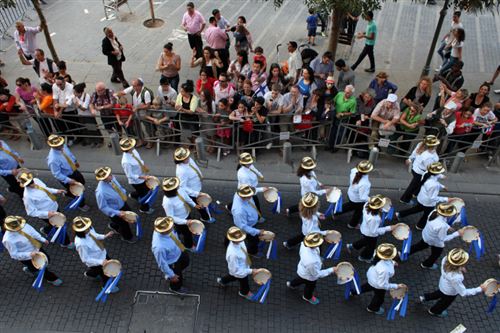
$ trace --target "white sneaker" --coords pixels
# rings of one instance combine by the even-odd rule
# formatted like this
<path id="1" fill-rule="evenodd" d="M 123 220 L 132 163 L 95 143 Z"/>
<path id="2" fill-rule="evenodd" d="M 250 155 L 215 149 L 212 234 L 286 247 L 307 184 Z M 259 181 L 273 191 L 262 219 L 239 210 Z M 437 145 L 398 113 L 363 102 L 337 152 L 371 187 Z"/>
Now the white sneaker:
<path id="1" fill-rule="evenodd" d="M 437 72 L 441 71 L 442 67 L 442 66 L 437 67 L 439 68 L 435 68 L 435 72 Z"/>

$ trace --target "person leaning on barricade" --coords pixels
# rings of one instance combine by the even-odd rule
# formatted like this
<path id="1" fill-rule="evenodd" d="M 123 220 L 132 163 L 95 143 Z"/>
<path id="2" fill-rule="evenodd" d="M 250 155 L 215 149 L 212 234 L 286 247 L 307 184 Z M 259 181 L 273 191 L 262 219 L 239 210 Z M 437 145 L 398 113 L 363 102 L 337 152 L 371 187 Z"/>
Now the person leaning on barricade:
<path id="1" fill-rule="evenodd" d="M 191 132 L 191 136 L 188 138 L 191 143 L 194 143 L 196 133 L 199 129 L 199 119 L 196 110 L 199 104 L 199 98 L 193 95 L 194 89 L 193 80 L 188 80 L 182 84 L 178 95 L 175 104 L 175 108 L 179 113 L 176 117 L 179 123 L 176 127 L 177 128 L 183 131 L 186 130 Z"/>
<path id="2" fill-rule="evenodd" d="M 105 82 L 98 82 L 96 85 L 95 92 L 91 95 L 90 104 L 90 108 L 91 112 L 97 119 L 96 123 L 101 132 L 102 136 L 108 136 L 110 131 L 115 130 L 113 111 L 113 107 L 116 103 L 116 98 L 112 89 L 108 89 L 104 83 Z M 102 146 L 103 138 L 102 138 L 92 144 L 92 146 L 97 147 Z M 102 123 L 103 127 L 99 124 Z"/>
<path id="3" fill-rule="evenodd" d="M 346 123 L 349 118 L 356 112 L 356 99 L 353 95 L 355 90 L 353 86 L 347 85 L 343 92 L 338 93 L 333 99 L 334 107 L 334 115 L 331 115 L 332 121 L 332 127 L 330 132 L 329 141 L 329 148 L 332 153 L 337 151 L 336 145 L 341 144 L 344 133 L 344 128 L 341 123 Z"/>
<path id="4" fill-rule="evenodd" d="M 375 143 L 379 141 L 380 136 L 386 136 L 394 133 L 395 129 L 395 125 L 399 122 L 401 112 L 400 111 L 397 95 L 390 93 L 387 98 L 380 101 L 376 106 L 371 115 L 371 128 L 372 126 L 371 135 L 371 141 L 369 147 L 370 149 L 374 147 Z"/>
<path id="5" fill-rule="evenodd" d="M 4 126 L 11 127 L 10 131 L 11 136 L 10 139 L 17 140 L 21 138 L 19 135 L 23 130 L 21 124 L 15 118 L 22 113 L 27 111 L 26 107 L 23 101 L 16 95 L 12 95 L 8 89 L 4 88 L 0 90 L 0 126 Z"/>
<path id="6" fill-rule="evenodd" d="M 389 137 L 389 139 L 394 146 L 390 145 L 387 149 L 388 153 L 402 155 L 406 155 L 411 145 L 411 140 L 416 138 L 419 132 L 420 127 L 425 124 L 425 120 L 422 114 L 423 109 L 419 103 L 409 102 L 408 106 L 403 110 L 398 124 L 396 126 L 396 132 Z M 400 137 L 406 142 L 397 143 Z"/>

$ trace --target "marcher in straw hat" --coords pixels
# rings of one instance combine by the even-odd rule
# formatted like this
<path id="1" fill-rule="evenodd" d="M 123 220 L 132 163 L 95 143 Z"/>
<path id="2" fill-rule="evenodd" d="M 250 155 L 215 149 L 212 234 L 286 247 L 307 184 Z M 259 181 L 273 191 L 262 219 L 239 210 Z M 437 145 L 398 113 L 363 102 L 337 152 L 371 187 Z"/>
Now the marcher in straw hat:
<path id="1" fill-rule="evenodd" d="M 380 195 L 376 195 L 369 198 L 368 202 L 364 205 L 363 212 L 363 220 L 360 229 L 362 236 L 362 238 L 351 244 L 346 244 L 346 248 L 350 253 L 352 249 L 359 250 L 363 249 L 358 257 L 358 260 L 371 263 L 377 243 L 378 236 L 382 235 L 394 229 L 396 225 L 380 227 L 382 209 L 386 202 L 385 198 Z"/>
<path id="2" fill-rule="evenodd" d="M 138 241 L 132 233 L 129 223 L 124 220 L 125 212 L 131 210 L 127 203 L 127 192 L 120 184 L 116 178 L 112 175 L 112 171 L 110 167 L 100 167 L 95 170 L 96 180 L 99 182 L 95 191 L 96 195 L 96 199 L 99 209 L 110 218 L 111 222 L 108 224 L 108 228 L 120 234 L 123 241 L 134 244 Z"/>
<path id="3" fill-rule="evenodd" d="M 248 248 L 248 254 L 256 256 L 258 252 L 259 235 L 263 233 L 264 229 L 256 229 L 255 226 L 258 222 L 260 214 L 254 202 L 253 197 L 256 193 L 254 188 L 246 184 L 241 184 L 233 197 L 233 201 L 232 212 L 234 224 L 248 235 L 246 236 Z"/>
<path id="4" fill-rule="evenodd" d="M 229 274 L 222 277 L 217 277 L 217 283 L 224 288 L 229 283 L 238 280 L 240 285 L 238 295 L 250 301 L 253 294 L 250 290 L 248 276 L 256 273 L 256 270 L 251 268 L 252 263 L 246 247 L 244 241 L 248 235 L 244 231 L 237 227 L 232 226 L 227 232 L 226 236 L 229 241 L 226 252 L 226 262 L 227 260 Z"/>
<path id="5" fill-rule="evenodd" d="M 418 144 L 406 161 L 406 165 L 412 164 L 412 179 L 404 193 L 400 198 L 400 202 L 409 204 L 413 197 L 417 195 L 420 189 L 422 176 L 426 173 L 429 165 L 439 161 L 439 157 L 436 150 L 440 143 L 439 139 L 433 135 L 428 135 L 424 137 L 423 141 Z"/>
<path id="6" fill-rule="evenodd" d="M 302 298 L 311 304 L 315 305 L 319 304 L 319 299 L 313 295 L 316 285 L 316 281 L 320 278 L 328 276 L 336 272 L 336 268 L 332 267 L 325 269 L 321 269 L 322 265 L 322 259 L 320 253 L 320 247 L 324 240 L 322 235 L 317 232 L 313 232 L 306 235 L 300 247 L 300 260 L 297 267 L 297 276 L 294 280 L 286 282 L 287 287 L 291 289 L 295 289 L 300 285 L 305 284 L 304 291 Z"/>
<path id="7" fill-rule="evenodd" d="M 203 174 L 197 164 L 190 156 L 191 154 L 188 148 L 180 147 L 174 151 L 174 161 L 176 165 L 176 175 L 180 181 L 180 185 L 186 192 L 190 196 L 193 201 L 195 201 L 202 189 Z M 200 207 L 198 211 L 201 217 L 200 220 L 203 222 L 209 222 L 210 218 L 206 209 Z"/>
<path id="8" fill-rule="evenodd" d="M 34 266 L 31 259 L 39 252 L 43 252 L 48 258 L 48 254 L 41 248 L 42 244 L 47 245 L 49 244 L 48 240 L 46 239 L 27 223 L 25 219 L 19 216 L 7 216 L 4 223 L 5 231 L 2 242 L 12 259 L 20 261 L 24 266 L 23 271 L 31 275 L 37 274 L 38 270 Z M 63 282 L 58 276 L 48 269 L 46 269 L 44 276 L 45 280 L 55 286 L 60 286 Z"/>
<path id="9" fill-rule="evenodd" d="M 305 236 L 311 233 L 316 232 L 322 234 L 323 236 L 327 233 L 320 230 L 319 219 L 325 219 L 325 215 L 318 212 L 320 205 L 318 195 L 312 192 L 307 192 L 301 199 L 299 203 L 299 212 L 302 222 L 302 232 L 296 236 L 287 240 L 288 241 L 283 242 L 283 246 L 288 249 L 290 249 L 295 246 L 299 244 L 303 241 Z"/>
<path id="10" fill-rule="evenodd" d="M 102 284 L 105 285 L 109 277 L 104 274 L 103 267 L 109 259 L 110 259 L 104 246 L 104 240 L 113 236 L 115 232 L 111 231 L 104 235 L 96 232 L 92 225 L 92 220 L 86 217 L 78 216 L 73 219 L 72 229 L 75 233 L 75 246 L 81 260 L 88 268 L 84 273 L 84 277 L 96 279 L 100 277 Z M 110 291 L 114 293 L 119 291 L 118 287 L 115 287 Z"/>
<path id="11" fill-rule="evenodd" d="M 301 159 L 301 163 L 297 170 L 297 176 L 299 177 L 301 188 L 301 196 L 303 196 L 307 193 L 311 192 L 319 196 L 325 195 L 328 188 L 318 181 L 317 177 L 314 171 L 317 165 L 315 160 L 307 156 Z M 299 212 L 299 205 L 297 204 L 286 209 L 286 214 L 287 216 L 291 214 Z"/>
<path id="12" fill-rule="evenodd" d="M 23 194 L 23 189 L 19 185 L 16 178 L 22 165 L 25 161 L 21 158 L 19 153 L 9 147 L 9 146 L 4 140 L 0 140 L 0 175 L 2 176 L 9 186 L 7 191 L 17 194 L 22 200 Z"/>
<path id="13" fill-rule="evenodd" d="M 50 148 L 47 158 L 47 164 L 53 176 L 66 188 L 67 197 L 74 198 L 74 195 L 69 191 L 70 185 L 78 183 L 85 185 L 85 179 L 78 169 L 79 168 L 79 164 L 76 158 L 65 143 L 64 137 L 53 134 L 48 137 L 47 142 Z M 78 207 L 81 211 L 85 212 L 89 210 L 89 206 L 85 202 L 83 198 Z"/>
<path id="14" fill-rule="evenodd" d="M 436 270 L 439 266 L 435 263 L 440 256 L 444 248 L 446 242 L 463 235 L 463 228 L 456 231 L 448 225 L 447 219 L 457 214 L 456 208 L 450 204 L 441 203 L 436 206 L 436 208 L 429 216 L 428 221 L 422 232 L 422 239 L 417 243 L 411 246 L 410 253 L 411 254 L 421 251 L 430 247 L 431 253 L 427 259 L 420 263 L 421 268 Z M 450 231 L 455 231 L 450 234 L 447 233 Z"/>
<path id="15" fill-rule="evenodd" d="M 180 180 L 176 177 L 163 178 L 162 186 L 164 193 L 162 204 L 165 211 L 165 215 L 173 218 L 175 231 L 182 236 L 182 240 L 184 245 L 188 251 L 194 250 L 195 246 L 193 240 L 193 236 L 189 228 L 192 222 L 192 209 L 199 207 L 188 195 L 183 188 L 180 187 Z"/>
<path id="16" fill-rule="evenodd" d="M 485 291 L 486 287 L 483 285 L 473 288 L 466 288 L 463 283 L 464 278 L 463 273 L 466 272 L 465 267 L 470 255 L 464 250 L 459 248 L 454 248 L 442 259 L 441 266 L 441 276 L 439 282 L 439 286 L 437 290 L 431 293 L 427 293 L 419 297 L 420 302 L 425 302 L 434 300 L 438 300 L 428 311 L 429 314 L 439 317 L 446 317 L 448 313 L 446 309 L 450 306 L 458 294 L 463 297 L 475 295 Z"/>
<path id="17" fill-rule="evenodd" d="M 416 226 L 417 230 L 422 230 L 425 226 L 430 213 L 435 209 L 436 205 L 440 203 L 451 202 L 453 198 L 439 196 L 439 190 L 447 188 L 438 181 L 444 178 L 444 174 L 445 170 L 443 166 L 440 162 L 436 162 L 429 165 L 427 169 L 427 173 L 422 177 L 420 189 L 417 198 L 417 204 L 413 207 L 400 211 L 395 214 L 398 219 L 402 219 L 410 215 L 424 211 Z"/>
<path id="18" fill-rule="evenodd" d="M 150 171 L 135 148 L 136 144 L 136 140 L 132 138 L 122 138 L 119 143 L 123 153 L 121 163 L 123 169 L 129 184 L 136 190 L 129 194 L 130 197 L 139 201 L 140 198 L 144 197 L 148 194 L 149 190 L 146 184 L 146 180 L 152 177 L 146 174 Z M 154 210 L 149 203 L 142 203 L 140 206 L 140 212 L 148 214 L 152 214 Z"/>
<path id="19" fill-rule="evenodd" d="M 154 222 L 154 228 L 152 244 L 152 251 L 159 267 L 165 275 L 165 279 L 170 281 L 169 290 L 177 293 L 185 293 L 189 291 L 183 287 L 183 272 L 189 265 L 190 261 L 189 256 L 185 249 L 174 230 L 174 220 L 170 217 L 158 217 Z"/>
<path id="20" fill-rule="evenodd" d="M 376 255 L 379 260 L 376 264 L 371 266 L 368 270 L 366 275 L 368 280 L 367 283 L 363 284 L 361 288 L 362 293 L 373 291 L 374 295 L 370 303 L 366 309 L 369 312 L 381 315 L 384 313 L 383 305 L 386 291 L 392 289 L 396 289 L 404 286 L 388 282 L 394 276 L 395 270 L 394 272 L 395 263 L 393 260 L 397 255 L 397 250 L 395 246 L 387 243 L 383 243 L 378 246 L 376 250 Z"/>
<path id="21" fill-rule="evenodd" d="M 363 214 L 363 207 L 369 199 L 371 184 L 369 177 L 369 173 L 373 170 L 374 166 L 370 161 L 365 160 L 358 163 L 356 167 L 351 169 L 350 174 L 350 182 L 347 194 L 349 200 L 342 205 L 342 213 L 354 211 L 350 221 L 347 226 L 348 228 L 353 229 L 357 228 L 361 221 Z"/>
<path id="22" fill-rule="evenodd" d="M 57 213 L 59 208 L 57 200 L 57 196 L 65 193 L 67 191 L 48 187 L 44 182 L 37 178 L 35 178 L 31 172 L 22 172 L 18 177 L 19 184 L 24 190 L 23 202 L 28 216 L 39 218 L 47 224 L 44 227 L 40 228 L 40 232 L 47 236 L 53 227 L 49 222 L 49 219 Z M 70 241 L 70 237 L 66 233 L 65 241 L 62 247 L 67 247 L 70 249 L 74 249 L 74 244 Z"/>

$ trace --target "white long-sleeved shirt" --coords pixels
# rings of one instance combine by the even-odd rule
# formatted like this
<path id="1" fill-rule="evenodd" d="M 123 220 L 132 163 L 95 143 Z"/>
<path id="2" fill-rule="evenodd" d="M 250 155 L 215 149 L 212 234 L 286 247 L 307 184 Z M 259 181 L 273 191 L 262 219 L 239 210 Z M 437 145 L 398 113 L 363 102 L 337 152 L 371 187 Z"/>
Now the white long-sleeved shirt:
<path id="1" fill-rule="evenodd" d="M 169 216 L 173 218 L 175 224 L 182 225 L 187 223 L 187 218 L 190 212 L 182 201 L 178 196 L 172 197 L 163 196 L 162 206 L 165 211 L 166 216 Z M 196 204 L 187 194 L 182 188 L 178 188 L 177 192 L 186 202 L 189 206 L 195 208 Z"/>
<path id="2" fill-rule="evenodd" d="M 320 251 L 319 247 L 314 248 L 310 248 L 301 243 L 300 252 L 300 260 L 297 267 L 297 273 L 300 277 L 309 281 L 315 281 L 321 278 L 328 276 L 334 272 L 334 268 L 321 269 L 322 267 L 322 260 L 320 255 Z"/>
<path id="3" fill-rule="evenodd" d="M 226 260 L 228 264 L 228 270 L 230 275 L 239 278 L 243 278 L 253 273 L 247 262 L 247 251 L 244 241 L 237 244 L 233 242 L 230 242 L 227 248 L 226 253 Z"/>
<path id="4" fill-rule="evenodd" d="M 172 278 L 175 274 L 171 266 L 178 261 L 182 253 L 177 245 L 171 237 L 173 234 L 178 240 L 178 237 L 174 230 L 170 234 L 161 234 L 155 231 L 153 232 L 152 247 L 152 251 L 159 267 L 164 274 L 165 274 L 165 278 Z"/>
<path id="5" fill-rule="evenodd" d="M 90 234 L 98 240 L 104 240 L 106 235 L 100 234 L 95 232 L 94 228 L 90 228 L 92 229 L 86 234 L 84 238 L 76 236 L 74 241 L 76 249 L 83 263 L 88 267 L 100 266 L 106 258 L 106 249 L 101 249 L 97 244 L 94 239 L 91 238 Z"/>
<path id="6" fill-rule="evenodd" d="M 233 205 L 231 211 L 233 217 L 233 221 L 236 226 L 248 234 L 255 236 L 259 234 L 260 230 L 254 227 L 257 223 L 259 219 L 259 215 L 252 197 L 248 200 L 243 200 L 236 192 L 233 197 Z"/>
<path id="7" fill-rule="evenodd" d="M 390 283 L 389 280 L 395 274 L 394 267 L 394 262 L 391 260 L 380 260 L 377 264 L 370 267 L 367 272 L 367 277 L 369 285 L 377 289 L 385 289 L 383 290 L 397 289 L 399 284 Z"/>
<path id="8" fill-rule="evenodd" d="M 259 179 L 259 177 L 263 178 L 263 176 L 261 172 L 257 170 L 253 164 L 248 167 L 246 166 L 242 166 L 238 169 L 237 174 L 238 183 L 238 187 L 244 184 L 250 185 L 251 186 L 255 188 L 258 187 Z"/>
<path id="9" fill-rule="evenodd" d="M 314 171 L 310 171 L 308 176 L 306 175 L 301 176 L 300 178 L 301 192 L 301 196 L 304 196 L 306 193 L 311 192 L 316 194 L 319 196 L 326 194 L 326 190 L 320 188 L 321 184 L 317 179 L 316 175 Z"/>
<path id="10" fill-rule="evenodd" d="M 31 260 L 31 253 L 39 250 L 26 237 L 22 235 L 18 232 L 14 232 L 6 230 L 3 238 L 2 242 L 4 246 L 8 251 L 12 259 L 20 261 Z M 22 231 L 28 235 L 41 242 L 41 243 L 45 243 L 46 239 L 39 234 L 34 228 L 27 224 L 25 224 Z"/>
<path id="11" fill-rule="evenodd" d="M 459 295 L 463 297 L 475 295 L 482 292 L 482 290 L 480 287 L 472 288 L 466 288 L 463 283 L 464 277 L 462 272 L 445 272 L 444 268 L 447 258 L 443 257 L 441 265 L 441 276 L 439 282 L 439 289 L 442 293 L 446 295 L 451 296 Z"/>
<path id="12" fill-rule="evenodd" d="M 363 219 L 360 228 L 362 234 L 368 237 L 377 237 L 386 233 L 391 230 L 391 226 L 380 227 L 381 220 L 381 216 L 379 214 L 375 215 L 369 214 L 366 210 L 367 204 L 365 204 L 363 208 Z"/>
<path id="13" fill-rule="evenodd" d="M 188 163 L 180 163 L 176 165 L 176 175 L 180 181 L 180 186 L 187 192 L 189 196 L 197 197 L 202 188 L 202 180 L 198 174 L 193 168 L 197 170 L 203 178 L 202 172 L 193 160 L 190 157 Z"/>
<path id="14" fill-rule="evenodd" d="M 425 243 L 431 246 L 442 248 L 446 245 L 444 243 L 453 239 L 459 236 L 458 230 L 448 235 L 448 230 L 451 229 L 447 222 L 445 217 L 438 215 L 435 219 L 426 221 L 427 223 L 422 232 L 422 237 Z M 432 211 L 430 215 L 432 215 Z"/>
<path id="15" fill-rule="evenodd" d="M 141 158 L 138 152 L 134 149 L 128 152 L 124 152 L 122 156 L 121 164 L 129 184 L 142 184 L 145 180 L 138 177 L 145 175 L 143 171 L 139 162 L 134 158 L 137 158 L 144 166 L 144 162 Z"/>
<path id="16" fill-rule="evenodd" d="M 435 207 L 438 203 L 447 202 L 449 197 L 443 197 L 439 196 L 439 191 L 446 187 L 437 181 L 443 176 L 441 175 L 431 175 L 427 181 L 422 185 L 417 197 L 417 201 L 424 206 L 429 207 Z"/>
<path id="17" fill-rule="evenodd" d="M 310 233 L 315 232 L 321 233 L 322 235 L 326 235 L 326 231 L 322 231 L 320 230 L 319 221 L 319 217 L 320 213 L 319 212 L 315 214 L 309 219 L 306 218 L 301 216 L 302 224 L 302 232 L 304 236 Z"/>
<path id="18" fill-rule="evenodd" d="M 421 142 L 412 152 L 409 158 L 412 162 L 412 170 L 416 173 L 422 175 L 427 171 L 427 167 L 431 164 L 439 161 L 439 157 L 435 150 L 430 151 L 425 149 L 421 154 L 417 154 L 417 150 Z"/>
<path id="19" fill-rule="evenodd" d="M 23 200 L 28 217 L 29 216 L 33 217 L 37 217 L 41 219 L 48 219 L 48 215 L 49 211 L 57 212 L 58 208 L 58 204 L 57 201 L 53 201 L 44 191 L 28 186 L 24 188 Z M 48 187 L 44 182 L 37 178 L 33 179 L 34 184 L 38 185 L 45 188 L 49 192 L 53 194 L 57 194 L 58 190 L 53 188 Z"/>
<path id="20" fill-rule="evenodd" d="M 349 201 L 358 203 L 362 202 L 366 202 L 369 200 L 369 196 L 371 187 L 371 183 L 367 174 L 363 175 L 357 184 L 353 184 L 353 181 L 357 172 L 358 172 L 356 168 L 352 168 L 350 174 L 350 185 L 347 192 Z"/>

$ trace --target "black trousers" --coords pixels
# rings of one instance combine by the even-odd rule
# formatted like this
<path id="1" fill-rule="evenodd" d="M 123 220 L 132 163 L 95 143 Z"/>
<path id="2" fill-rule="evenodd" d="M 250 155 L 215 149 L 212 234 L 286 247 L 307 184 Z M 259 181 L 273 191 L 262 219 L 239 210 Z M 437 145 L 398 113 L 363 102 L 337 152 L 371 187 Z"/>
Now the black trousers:
<path id="1" fill-rule="evenodd" d="M 139 201 L 139 198 L 143 197 L 149 192 L 149 188 L 147 187 L 146 182 L 142 182 L 144 183 L 136 184 L 131 184 L 135 191 L 131 192 L 131 197 Z M 148 211 L 150 209 L 150 205 L 148 204 L 140 204 L 140 210 L 144 211 Z"/>
<path id="2" fill-rule="evenodd" d="M 288 208 L 289 214 L 298 213 L 299 211 L 299 206 L 300 205 L 296 204 L 294 205 L 293 205 L 289 207 Z"/>
<path id="3" fill-rule="evenodd" d="M 223 284 L 227 284 L 234 281 L 239 281 L 240 287 L 240 288 L 239 292 L 243 295 L 247 295 L 250 291 L 248 276 L 247 276 L 243 278 L 238 278 L 228 274 L 220 279 Z"/>
<path id="4" fill-rule="evenodd" d="M 24 189 L 20 187 L 19 183 L 17 181 L 16 177 L 13 175 L 8 175 L 6 176 L 2 176 L 4 180 L 8 183 L 9 186 L 8 191 L 16 194 L 22 199 L 23 197 Z M 16 168 L 20 168 L 19 164 Z"/>
<path id="5" fill-rule="evenodd" d="M 422 175 L 421 175 L 417 173 L 412 170 L 411 172 L 412 172 L 413 177 L 410 183 L 404 193 L 401 197 L 400 200 L 406 203 L 408 203 L 412 198 L 412 197 L 417 195 L 420 190 L 421 186 L 421 181 Z"/>
<path id="6" fill-rule="evenodd" d="M 366 45 L 366 43 L 363 49 L 356 62 L 351 66 L 352 70 L 355 70 L 359 64 L 363 61 L 363 59 L 367 56 L 369 57 L 370 65 L 370 69 L 375 70 L 374 48 L 374 46 L 372 45 Z"/>
<path id="7" fill-rule="evenodd" d="M 100 266 L 95 266 L 89 267 L 86 271 L 86 275 L 89 277 L 95 278 L 99 276 L 100 277 L 103 284 L 104 285 L 105 285 L 109 278 L 109 277 L 104 274 L 102 265 L 98 265 Z"/>
<path id="8" fill-rule="evenodd" d="M 43 232 L 47 235 L 49 234 L 52 229 L 53 228 L 55 228 L 50 224 L 48 219 L 42 219 L 46 224 L 43 228 Z M 67 231 L 66 232 L 65 239 L 63 244 L 66 246 L 70 244 L 71 242 L 71 240 Z M 49 241 L 51 240 L 49 239 L 48 239 Z"/>
<path id="9" fill-rule="evenodd" d="M 132 230 L 131 232 L 130 224 L 117 215 L 116 215 L 110 218 L 112 223 L 110 223 L 111 227 L 115 230 L 121 235 L 123 239 L 128 240 L 132 239 L 133 237 Z M 127 203 L 126 202 L 120 210 L 123 211 L 129 211 L 131 210 Z"/>
<path id="10" fill-rule="evenodd" d="M 348 201 L 342 205 L 342 213 L 348 212 L 350 211 L 354 211 L 350 221 L 349 221 L 348 225 L 352 227 L 355 227 L 361 223 L 362 216 L 364 204 L 366 203 L 362 202 L 356 202 Z"/>
<path id="11" fill-rule="evenodd" d="M 301 233 L 287 240 L 286 242 L 289 247 L 291 247 L 295 246 L 299 244 L 303 241 L 305 236 Z"/>
<path id="12" fill-rule="evenodd" d="M 304 298 L 308 299 L 309 300 L 313 297 L 313 293 L 315 289 L 317 281 L 309 281 L 298 276 L 294 279 L 290 283 L 292 287 L 296 287 L 303 284 L 305 285 L 304 290 Z"/>
<path id="13" fill-rule="evenodd" d="M 179 281 L 178 282 L 174 282 L 170 281 L 170 288 L 175 291 L 180 290 L 183 284 L 183 271 L 189 266 L 190 260 L 188 253 L 184 252 L 182 252 L 180 257 L 179 258 L 174 264 L 170 265 L 169 265 L 175 274 L 179 277 Z"/>
<path id="14" fill-rule="evenodd" d="M 363 259 L 370 260 L 373 258 L 373 255 L 377 245 L 377 241 L 378 237 L 370 237 L 363 235 L 361 239 L 353 243 L 352 244 L 353 248 L 357 250 L 363 249 L 360 254 L 360 255 Z"/>
<path id="15" fill-rule="evenodd" d="M 125 85 L 127 82 L 124 76 L 124 74 L 122 68 L 122 61 L 118 61 L 110 65 L 112 67 L 113 71 L 111 78 L 112 81 L 116 81 L 117 79 L 121 81 L 122 85 Z"/>
<path id="16" fill-rule="evenodd" d="M 411 246 L 410 250 L 410 254 L 413 254 L 417 252 L 421 251 L 430 247 L 431 249 L 431 253 L 429 257 L 424 261 L 422 263 L 423 266 L 430 268 L 435 263 L 442 253 L 443 252 L 443 248 L 432 246 L 428 244 L 422 239 L 419 242 Z"/>
<path id="17" fill-rule="evenodd" d="M 427 222 L 427 220 L 430 214 L 435 208 L 436 207 L 430 207 L 424 206 L 417 202 L 418 203 L 414 206 L 410 208 L 400 211 L 399 214 L 400 218 L 401 218 L 421 212 L 423 212 L 423 213 L 417 224 L 417 225 L 420 229 L 424 228 Z"/>
<path id="18" fill-rule="evenodd" d="M 209 216 L 206 208 L 201 208 L 196 210 L 200 213 L 200 215 L 203 220 L 209 220 Z M 195 203 L 197 202 L 197 198 L 193 196 L 190 196 L 190 197 Z"/>
<path id="19" fill-rule="evenodd" d="M 47 268 L 45 271 L 44 276 L 44 280 L 51 282 L 52 282 L 58 279 L 58 276 Z M 38 274 L 38 269 L 36 269 L 33 265 L 31 260 L 25 260 L 20 262 L 31 271 L 30 272 L 34 274 Z M 40 249 L 40 252 L 44 253 L 46 255 L 50 263 L 50 258 L 48 254 L 42 249 Z"/>
<path id="20" fill-rule="evenodd" d="M 176 232 L 181 236 L 182 236 L 182 242 L 184 246 L 188 249 L 192 248 L 194 244 L 193 240 L 193 236 L 187 225 L 185 225 L 175 224 L 174 227 Z"/>
<path id="21" fill-rule="evenodd" d="M 190 47 L 191 51 L 194 47 L 196 50 L 196 58 L 201 58 L 203 55 L 203 42 L 201 36 L 202 35 L 194 34 L 188 34 L 188 40 Z"/>
<path id="22" fill-rule="evenodd" d="M 361 289 L 361 293 L 372 291 L 374 292 L 373 298 L 368 306 L 368 309 L 375 312 L 378 311 L 384 302 L 384 301 L 386 290 L 382 289 L 377 289 L 373 287 L 367 283 L 366 283 L 362 285 Z"/>
<path id="23" fill-rule="evenodd" d="M 436 290 L 435 292 L 429 293 L 424 294 L 425 301 L 438 300 L 430 309 L 430 311 L 434 314 L 440 314 L 445 310 L 452 304 L 456 297 L 456 295 L 454 296 L 450 296 L 443 294 L 440 290 Z"/>
<path id="24" fill-rule="evenodd" d="M 0 206 L 0 232 L 2 232 L 4 228 L 3 228 L 5 217 L 6 217 L 6 213 L 3 207 L 4 206 Z"/>
<path id="25" fill-rule="evenodd" d="M 84 185 L 85 185 L 85 180 L 83 176 L 79 171 L 80 170 L 75 170 L 72 174 L 67 177 L 70 178 Z M 66 189 L 67 191 L 66 196 L 70 197 L 71 198 L 75 198 L 75 196 L 69 191 L 70 185 L 69 183 L 67 184 L 60 182 Z M 81 207 L 85 206 L 85 199 L 84 197 L 79 206 L 80 207 Z"/>

